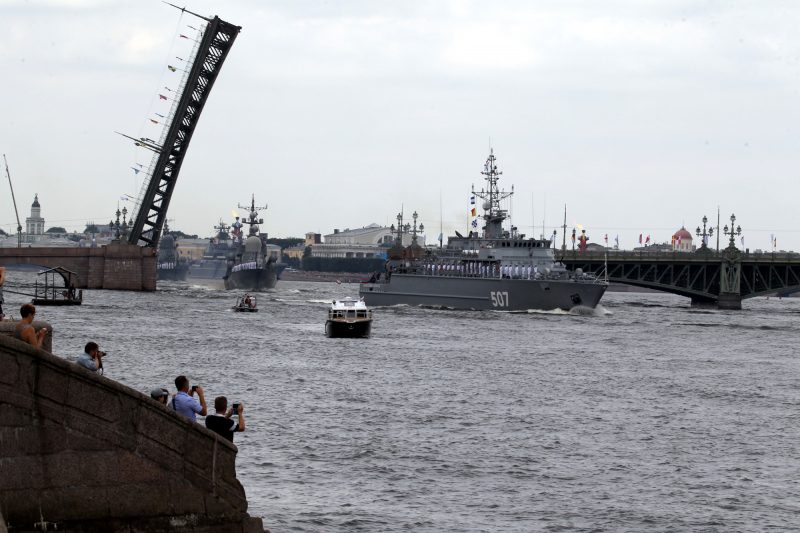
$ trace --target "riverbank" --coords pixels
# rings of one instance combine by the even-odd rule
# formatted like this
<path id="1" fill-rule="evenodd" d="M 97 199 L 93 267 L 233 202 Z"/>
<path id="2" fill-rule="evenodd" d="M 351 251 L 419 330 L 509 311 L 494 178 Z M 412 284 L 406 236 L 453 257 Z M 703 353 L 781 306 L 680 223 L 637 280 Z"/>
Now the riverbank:
<path id="1" fill-rule="evenodd" d="M 284 270 L 279 278 L 283 281 L 297 281 L 320 282 L 360 283 L 368 280 L 370 275 L 366 273 L 336 272 L 308 271 L 294 270 Z"/>

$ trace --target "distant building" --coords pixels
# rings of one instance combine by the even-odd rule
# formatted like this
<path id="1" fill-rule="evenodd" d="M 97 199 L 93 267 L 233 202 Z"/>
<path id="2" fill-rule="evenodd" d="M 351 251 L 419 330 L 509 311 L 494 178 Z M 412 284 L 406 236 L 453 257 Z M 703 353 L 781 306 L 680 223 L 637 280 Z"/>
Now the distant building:
<path id="1" fill-rule="evenodd" d="M 683 226 L 672 235 L 672 250 L 682 252 L 692 252 L 693 248 L 692 244 L 693 238 L 691 233 Z"/>
<path id="2" fill-rule="evenodd" d="M 373 223 L 362 228 L 341 230 L 335 229 L 333 233 L 324 236 L 324 242 L 311 245 L 311 257 L 344 258 L 363 258 L 386 257 L 386 253 L 389 247 L 394 243 L 395 235 L 390 228 Z M 411 245 L 412 236 L 405 232 L 402 237 L 403 246 Z M 418 233 L 417 240 L 419 245 L 425 247 L 425 236 Z"/>
<path id="3" fill-rule="evenodd" d="M 31 213 L 30 217 L 26 218 L 26 233 L 25 242 L 34 242 L 41 239 L 44 232 L 45 219 L 41 217 L 41 207 L 38 198 L 38 194 L 36 194 L 31 207 Z"/>

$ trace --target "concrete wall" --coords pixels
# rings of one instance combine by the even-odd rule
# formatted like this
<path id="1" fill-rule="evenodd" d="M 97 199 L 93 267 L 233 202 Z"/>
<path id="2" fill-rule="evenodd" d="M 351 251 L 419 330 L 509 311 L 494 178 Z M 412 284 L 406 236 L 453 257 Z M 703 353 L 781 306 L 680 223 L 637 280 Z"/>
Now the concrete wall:
<path id="1" fill-rule="evenodd" d="M 0 248 L 0 265 L 36 265 L 49 268 L 59 266 L 76 273 L 77 277 L 75 284 L 76 288 L 155 291 L 156 287 L 156 254 L 154 249 L 123 243 L 113 243 L 106 246 L 79 248 L 50 248 L 46 247 Z"/>
<path id="2" fill-rule="evenodd" d="M 145 395 L 4 335 L 0 335 L 0 511 L 12 532 L 42 530 L 34 524 L 45 522 L 59 531 L 157 531 L 238 532 L 263 531 L 261 520 L 248 517 L 244 490 L 235 475 L 236 446 L 197 424 L 192 424 Z"/>

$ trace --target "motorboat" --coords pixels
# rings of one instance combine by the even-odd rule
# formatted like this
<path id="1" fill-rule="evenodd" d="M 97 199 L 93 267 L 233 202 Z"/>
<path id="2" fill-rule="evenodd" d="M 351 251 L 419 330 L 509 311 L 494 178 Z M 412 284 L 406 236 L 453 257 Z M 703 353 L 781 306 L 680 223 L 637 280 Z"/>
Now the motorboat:
<path id="1" fill-rule="evenodd" d="M 237 303 L 233 308 L 234 311 L 239 312 L 258 312 L 257 304 L 255 295 L 246 294 L 237 299 Z"/>
<path id="2" fill-rule="evenodd" d="M 330 307 L 327 320 L 325 326 L 325 332 L 328 337 L 369 337 L 371 332 L 371 326 L 373 318 L 373 311 L 369 309 L 363 299 L 356 299 L 348 297 L 340 300 L 333 300 Z"/>

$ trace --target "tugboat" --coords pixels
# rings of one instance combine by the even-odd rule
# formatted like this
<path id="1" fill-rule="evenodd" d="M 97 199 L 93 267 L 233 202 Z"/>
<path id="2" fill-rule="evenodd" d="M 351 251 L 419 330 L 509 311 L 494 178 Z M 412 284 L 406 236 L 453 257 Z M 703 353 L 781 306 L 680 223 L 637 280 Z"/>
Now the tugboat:
<path id="1" fill-rule="evenodd" d="M 233 308 L 234 311 L 239 312 L 258 312 L 256 297 L 246 294 L 245 295 L 237 299 L 237 303 Z"/>
<path id="2" fill-rule="evenodd" d="M 167 223 L 165 222 L 163 235 L 159 243 L 159 248 L 157 262 L 157 280 L 182 281 L 186 280 L 189 270 L 189 265 L 187 259 L 181 257 L 177 250 L 178 246 L 175 237 L 171 234 Z"/>
<path id="3" fill-rule="evenodd" d="M 369 337 L 371 332 L 371 327 L 373 316 L 372 310 L 368 308 L 363 299 L 355 299 L 348 297 L 342 300 L 334 300 L 328 312 L 328 318 L 325 325 L 325 332 L 327 337 Z"/>
<path id="4" fill-rule="evenodd" d="M 240 222 L 237 216 L 237 221 L 233 224 L 234 246 L 234 256 L 227 261 L 227 268 L 224 278 L 224 285 L 227 290 L 237 289 L 251 291 L 259 291 L 272 288 L 276 285 L 278 269 L 275 257 L 268 253 L 268 248 L 266 242 L 267 235 L 260 233 L 259 224 L 263 224 L 263 219 L 258 218 L 258 211 L 267 207 L 256 207 L 253 194 L 247 220 Z M 248 235 L 246 239 L 242 235 L 242 224 L 249 225 Z"/>
<path id="5" fill-rule="evenodd" d="M 483 231 L 479 233 L 477 217 L 472 222 L 473 231 L 466 237 L 456 232 L 456 237 L 449 237 L 447 246 L 439 251 L 423 250 L 416 242 L 416 217 L 413 242 L 407 249 L 402 246 L 402 215 L 398 216 L 399 226 L 395 244 L 389 253 L 386 270 L 360 286 L 359 294 L 370 306 L 387 306 L 401 304 L 458 309 L 515 311 L 569 309 L 579 306 L 595 308 L 609 284 L 590 273 L 568 271 L 554 256 L 553 239 L 534 239 L 518 233 L 515 227 L 505 230 L 503 226 L 508 211 L 501 209 L 500 202 L 514 194 L 499 190 L 497 183 L 502 172 L 498 171 L 494 154 L 491 150 L 482 170 L 487 185 L 486 190 L 473 191 L 473 204 L 476 197 L 483 200 Z"/>

